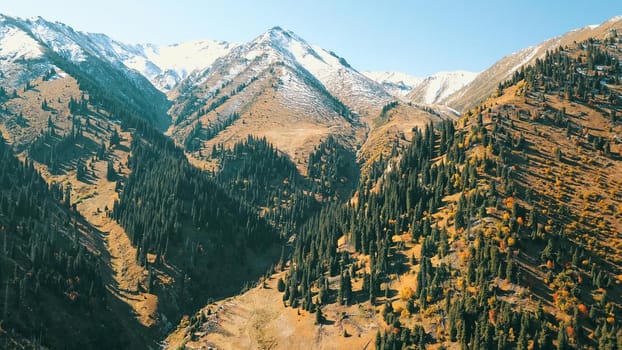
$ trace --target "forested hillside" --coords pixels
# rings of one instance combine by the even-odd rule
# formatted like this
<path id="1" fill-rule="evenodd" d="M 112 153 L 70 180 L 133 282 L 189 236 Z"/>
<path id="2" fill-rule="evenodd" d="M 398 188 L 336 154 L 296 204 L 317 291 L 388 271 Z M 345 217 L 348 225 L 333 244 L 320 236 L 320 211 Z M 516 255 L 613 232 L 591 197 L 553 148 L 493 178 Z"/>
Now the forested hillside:
<path id="1" fill-rule="evenodd" d="M 100 35 L 81 33 L 61 24 L 0 16 L 0 349 L 248 348 L 399 349 L 622 349 L 622 41 L 616 29 L 619 18 L 566 35 L 553 50 L 552 41 L 512 56 L 487 77 L 508 77 L 508 81 L 482 84 L 482 91 L 497 88 L 486 100 L 474 89 L 479 105 L 460 94 L 463 105 L 477 106 L 460 114 L 447 106 L 419 105 L 388 93 L 383 86 L 363 76 L 338 55 L 307 43 L 290 31 L 275 27 L 248 43 L 217 51 L 211 66 L 182 74 L 187 77 L 165 96 L 147 81 L 147 61 L 131 61 L 148 54 Z M 151 78 L 181 73 L 182 67 L 177 71 L 154 73 Z M 140 74 L 125 64 L 144 68 Z"/>
<path id="2" fill-rule="evenodd" d="M 123 187 L 119 201 L 115 203 L 112 214 L 127 231 L 133 245 L 138 248 L 136 258 L 141 265 L 150 267 L 176 270 L 173 292 L 167 291 L 168 285 L 152 285 L 155 280 L 149 279 L 146 288 L 160 289 L 173 299 L 164 308 L 179 305 L 177 312 L 203 304 L 206 300 L 239 290 L 244 282 L 255 279 L 267 270 L 270 264 L 270 255 L 274 257 L 278 234 L 245 203 L 232 199 L 207 174 L 192 166 L 186 161 L 182 150 L 176 147 L 171 140 L 144 125 L 137 128 L 128 163 L 131 173 Z"/>
<path id="3" fill-rule="evenodd" d="M 514 75 L 513 79 L 499 86 L 498 95 L 460 121 L 456 132 L 450 122 L 416 135 L 393 170 L 383 177 L 379 191 L 360 186 L 356 204 L 322 213 L 302 231 L 284 285 L 284 298 L 289 306 L 320 310 L 325 303 L 369 302 L 383 304 L 383 319 L 392 330 L 379 333 L 375 340 L 377 348 L 443 342 L 456 342 L 470 348 L 614 348 L 620 345 L 622 335 L 616 322 L 621 317 L 619 280 L 614 283 L 620 271 L 617 209 L 620 199 L 617 192 L 619 159 L 616 142 L 620 70 L 614 44 L 592 40 L 571 47 L 561 48 Z M 414 268 L 417 272 L 416 282 L 393 291 L 394 279 Z M 426 336 L 410 315 L 419 312 L 433 320 Z M 412 244 L 421 250 L 418 257 L 408 249 Z M 360 288 L 353 289 L 353 281 L 361 279 Z M 518 302 L 528 294 L 530 302 Z M 338 239 L 346 243 L 337 249 Z M 589 203 L 598 203 L 598 211 Z"/>
<path id="4" fill-rule="evenodd" d="M 86 223 L 72 211 L 71 190 L 55 184 L 49 185 L 40 177 L 30 161 L 22 162 L 17 159 L 4 141 L 0 141 L 0 228 L 1 241 L 0 270 L 1 296 L 0 311 L 2 316 L 0 346 L 5 349 L 35 348 L 39 346 L 71 349 L 98 348 L 102 349 L 127 347 L 130 342 L 127 332 L 114 319 L 114 314 L 109 310 L 102 276 L 109 273 L 103 259 L 92 253 L 101 242 L 90 241 L 88 237 L 98 237 Z M 117 334 L 113 338 L 108 334 Z"/>
<path id="5" fill-rule="evenodd" d="M 283 237 L 290 235 L 300 223 L 304 221 L 321 206 L 311 190 L 311 182 L 300 174 L 294 163 L 286 156 L 282 154 L 264 138 L 249 136 L 246 140 L 238 143 L 230 150 L 220 145 L 212 150 L 211 156 L 220 165 L 214 175 L 216 181 L 233 197 L 255 208 L 258 214 L 279 231 Z"/>
<path id="6" fill-rule="evenodd" d="M 89 243 L 91 253 L 102 258 L 89 272 L 100 281 L 93 285 L 87 277 L 80 275 L 81 283 L 70 280 L 76 277 L 62 275 L 63 283 L 82 287 L 81 294 L 95 293 L 106 301 L 99 308 L 112 308 L 82 323 L 85 329 L 117 319 L 116 327 L 128 328 L 110 345 L 111 340 L 94 345 L 82 344 L 82 335 L 76 338 L 76 346 L 117 348 L 140 347 L 155 343 L 181 316 L 213 298 L 238 292 L 247 282 L 255 280 L 277 262 L 281 251 L 277 229 L 259 216 L 253 203 L 234 199 L 209 174 L 191 166 L 185 159 L 184 152 L 158 130 L 156 105 L 143 109 L 127 102 L 120 96 L 106 93 L 104 88 L 70 63 L 65 63 L 76 79 L 58 68 L 49 70 L 44 76 L 28 82 L 24 89 L 3 98 L 0 116 L 2 134 L 10 137 L 12 144 L 5 152 L 15 152 L 33 169 L 37 169 L 45 177 L 41 181 L 60 195 L 50 199 L 60 202 L 80 220 L 83 239 Z M 49 332 L 39 324 L 31 323 L 24 337 L 50 347 L 53 341 L 47 338 L 62 333 L 55 328 Z M 73 234 L 65 220 L 49 219 L 45 216 L 40 219 L 46 230 L 59 230 Z M 82 265 L 89 255 L 77 244 L 62 244 L 74 257 L 79 254 Z M 55 303 L 48 306 L 63 316 L 66 305 Z M 17 332 L 19 324 L 5 323 L 7 332 Z"/>
<path id="7" fill-rule="evenodd" d="M 438 347 L 480 349 L 615 349 L 622 348 L 620 266 L 619 208 L 622 203 L 620 195 L 619 118 L 620 70 L 616 36 L 605 41 L 591 40 L 555 50 L 531 66 L 518 70 L 512 79 L 498 86 L 497 94 L 455 122 L 448 121 L 416 131 L 407 148 L 395 144 L 392 157 L 371 166 L 367 176 L 363 177 L 351 202 L 325 207 L 298 229 L 288 269 L 276 275 L 274 285 L 282 294 L 282 305 L 314 320 L 315 330 L 299 326 L 302 341 L 262 327 L 260 333 L 281 347 L 290 342 L 326 344 L 317 334 L 341 335 L 330 348 L 373 343 L 377 349 Z M 188 344 L 223 344 L 224 338 L 208 332 L 198 337 L 186 334 Z M 189 329 L 200 332 L 215 321 L 197 317 Z M 249 298 L 268 298 L 269 293 L 259 288 L 248 293 Z M 296 317 L 288 311 L 277 311 L 278 317 Z M 273 312 L 268 308 L 253 306 L 254 312 Z M 235 297 L 223 305 L 238 305 Z"/>
<path id="8" fill-rule="evenodd" d="M 619 281 L 620 263 L 617 207 L 621 204 L 617 191 L 619 159 L 616 142 L 620 67 L 614 38 L 607 42 L 592 40 L 551 52 L 533 65 L 516 73 L 513 79 L 499 86 L 497 98 L 492 99 L 460 121 L 456 132 L 450 122 L 416 135 L 393 170 L 385 175 L 377 192 L 361 184 L 355 205 L 324 212 L 302 230 L 284 286 L 284 298 L 290 306 L 314 310 L 329 302 L 348 303 L 366 301 L 384 304 L 381 314 L 392 330 L 379 333 L 375 341 L 378 349 L 451 341 L 472 348 L 614 348 L 621 345 L 622 334 L 616 322 L 621 318 Z M 392 291 L 393 280 L 416 266 L 417 282 Z M 410 315 L 419 312 L 434 320 L 425 335 Z M 417 257 L 408 248 L 411 244 L 421 250 Z M 331 291 L 329 281 L 337 279 L 339 287 Z M 361 279 L 360 289 L 353 289 L 353 280 Z M 338 239 L 345 239 L 345 245 L 337 250 Z M 529 303 L 518 302 L 529 295 Z"/>

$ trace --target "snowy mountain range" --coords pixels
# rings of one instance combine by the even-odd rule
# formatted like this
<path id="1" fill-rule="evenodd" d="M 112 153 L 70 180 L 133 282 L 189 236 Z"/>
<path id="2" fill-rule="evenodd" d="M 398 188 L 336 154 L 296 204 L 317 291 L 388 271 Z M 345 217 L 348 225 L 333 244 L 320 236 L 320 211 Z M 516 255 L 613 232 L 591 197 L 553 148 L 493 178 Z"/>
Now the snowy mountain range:
<path id="1" fill-rule="evenodd" d="M 415 77 L 407 74 L 396 72 L 363 72 L 364 75 L 382 84 L 385 89 L 394 95 L 416 103 L 429 104 L 437 104 L 455 92 L 471 82 L 479 73 L 464 71 L 451 71 L 449 72 L 440 72 L 425 78 Z"/>
<path id="2" fill-rule="evenodd" d="M 332 135 L 349 149 L 367 155 L 374 154 L 373 150 L 390 144 L 387 140 L 412 132 L 413 127 L 422 127 L 446 111 L 435 113 L 392 94 L 381 84 L 351 67 L 346 60 L 335 53 L 309 43 L 292 32 L 275 26 L 251 41 L 237 46 L 202 70 L 196 70 L 169 92 L 169 97 L 173 103 L 170 112 L 173 122 L 168 132 L 178 143 L 187 145 L 200 156 L 218 144 L 231 144 L 250 135 L 264 136 L 279 149 L 301 164 L 305 163 L 313 146 Z M 398 99 L 401 103 L 389 113 L 380 113 Z"/>
<path id="3" fill-rule="evenodd" d="M 278 27 L 274 27 L 251 41 L 237 46 L 205 68 L 192 73 L 168 94 L 172 101 L 171 113 L 174 122 L 168 133 L 179 143 L 194 143 L 209 149 L 213 144 L 228 143 L 245 138 L 248 133 L 266 137 L 280 149 L 301 162 L 307 159 L 310 145 L 319 144 L 321 139 L 331 135 L 336 136 L 351 149 L 363 142 L 364 130 L 361 115 L 377 115 L 393 98 L 381 85 L 357 72 L 342 58 L 334 53 L 310 44 L 292 32 Z M 226 124 L 226 130 L 212 136 L 210 130 Z"/>
<path id="4" fill-rule="evenodd" d="M 252 134 L 266 137 L 280 149 L 302 163 L 306 162 L 310 151 L 329 135 L 335 136 L 350 149 L 370 154 L 380 143 L 379 132 L 383 133 L 382 140 L 406 133 L 446 114 L 444 108 L 430 109 L 419 105 L 435 103 L 465 84 L 475 74 L 469 73 L 445 73 L 422 79 L 399 73 L 361 73 L 336 53 L 309 43 L 291 31 L 275 26 L 247 43 L 232 43 L 210 40 L 203 40 L 165 46 L 150 44 L 126 44 L 104 35 L 77 31 L 64 24 L 49 22 L 42 18 L 24 19 L 0 16 L 0 86 L 17 89 L 53 70 L 60 76 L 69 75 L 79 82 L 85 82 L 103 92 L 109 104 L 122 105 L 152 120 L 178 143 L 198 152 L 217 144 L 229 144 Z M 401 101 L 401 106 L 388 114 L 380 112 L 394 101 Z M 377 119 L 382 115 L 391 117 Z"/>
<path id="5" fill-rule="evenodd" d="M 423 104 L 439 104 L 462 110 L 490 94 L 497 84 L 523 65 L 543 56 L 546 51 L 561 44 L 582 39 L 597 32 L 606 31 L 618 21 L 616 17 L 598 26 L 588 26 L 565 34 L 507 56 L 488 69 L 480 73 L 460 71 L 436 73 L 428 77 L 416 77 L 397 72 L 360 72 L 350 66 L 346 60 L 333 52 L 307 42 L 292 32 L 278 27 L 273 28 L 248 43 L 231 43 L 213 40 L 202 40 L 170 45 L 142 44 L 127 44 L 113 39 L 104 34 L 86 33 L 74 30 L 65 24 L 49 22 L 42 18 L 23 19 L 0 15 L 0 85 L 10 89 L 22 86 L 28 81 L 41 76 L 52 67 L 58 67 L 59 60 L 77 67 L 103 87 L 125 80 L 138 89 L 125 88 L 115 92 L 128 101 L 135 101 L 134 93 L 144 96 L 144 101 L 158 101 L 158 105 L 177 102 L 191 90 L 203 91 L 204 95 L 195 96 L 198 101 L 209 101 L 209 93 L 218 90 L 220 85 L 229 82 L 249 67 L 257 73 L 262 68 L 254 64 L 260 61 L 265 65 L 281 63 L 297 72 L 296 80 L 283 72 L 282 86 L 294 90 L 310 83 L 362 117 L 374 117 L 378 110 L 393 100 Z M 249 71 L 244 73 L 249 81 L 253 76 Z M 291 87 L 284 83 L 291 81 Z"/>
<path id="6" fill-rule="evenodd" d="M 47 74 L 53 69 L 61 76 L 69 75 L 81 82 L 100 91 L 106 91 L 103 98 L 109 104 L 122 105 L 129 110 L 133 110 L 151 121 L 160 128 L 164 128 L 169 119 L 166 112 L 169 104 L 164 94 L 160 91 L 141 73 L 125 65 L 123 61 L 132 47 L 118 42 L 102 34 L 94 34 L 79 32 L 64 24 L 49 22 L 40 17 L 29 19 L 21 19 L 0 15 L 0 86 L 10 89 L 22 88 L 30 82 Z"/>
<path id="7" fill-rule="evenodd" d="M 203 71 L 211 67 L 217 59 L 225 56 L 236 48 L 247 44 L 228 43 L 223 41 L 203 40 L 172 45 L 162 46 L 151 44 L 141 44 L 130 47 L 118 45 L 126 51 L 117 50 L 125 65 L 138 71 L 152 82 L 156 87 L 165 92 L 173 91 L 174 87 L 195 71 Z M 256 39 L 252 43 L 269 42 L 274 45 L 269 46 L 293 59 L 322 83 L 333 93 L 340 95 L 337 91 L 341 85 L 356 76 L 356 82 L 349 83 L 363 85 L 354 89 L 360 92 L 367 91 L 358 97 L 365 99 L 369 98 L 371 90 L 377 90 L 371 96 L 377 95 L 378 86 L 368 81 L 349 65 L 345 59 L 316 45 L 312 45 L 292 32 L 278 27 L 274 27 Z M 477 76 L 477 73 L 462 71 L 440 72 L 429 77 L 421 78 L 398 72 L 362 72 L 363 76 L 381 84 L 384 90 L 391 95 L 398 97 L 407 95 L 414 90 L 418 92 L 411 100 L 418 103 L 434 104 L 445 98 L 468 83 Z M 264 54 L 260 48 L 249 54 L 248 59 L 256 57 L 259 53 Z"/>
<path id="8" fill-rule="evenodd" d="M 383 85 L 384 88 L 391 93 L 397 96 L 405 96 L 417 86 L 423 82 L 424 78 L 417 77 L 398 72 L 380 72 L 366 71 L 362 73 L 369 78 L 374 80 Z"/>
<path id="9" fill-rule="evenodd" d="M 241 75 L 248 75 L 248 79 L 271 66 L 275 65 L 287 67 L 290 72 L 279 76 L 281 88 L 294 88 L 298 85 L 290 73 L 294 72 L 300 83 L 327 93 L 340 100 L 354 110 L 363 110 L 371 107 L 379 108 L 392 100 L 392 96 L 384 90 L 381 85 L 361 74 L 350 66 L 345 59 L 332 52 L 310 44 L 292 32 L 278 27 L 274 27 L 250 42 L 236 47 L 226 55 L 217 60 L 211 65 L 191 76 L 184 82 L 183 86 L 193 85 L 197 87 L 202 85 L 212 90 L 217 90 L 220 82 L 227 82 L 235 79 Z M 291 85 L 286 83 L 292 81 Z"/>
<path id="10" fill-rule="evenodd" d="M 478 76 L 478 73 L 463 71 L 451 71 L 449 72 L 440 72 L 433 75 L 422 80 L 422 82 L 414 87 L 407 95 L 410 100 L 422 103 L 431 104 L 436 104 L 441 103 L 444 99 L 469 83 Z"/>
<path id="11" fill-rule="evenodd" d="M 331 94 L 340 99 L 349 100 L 355 110 L 366 109 L 369 104 L 379 107 L 391 100 L 393 96 L 402 97 L 417 89 L 424 89 L 424 98 L 414 102 L 433 103 L 464 85 L 472 73 L 458 74 L 449 73 L 425 78 L 419 78 L 396 72 L 368 72 L 361 74 L 350 66 L 345 59 L 332 52 L 310 44 L 292 32 L 276 27 L 268 31 L 250 43 L 240 44 L 211 40 L 203 40 L 165 46 L 150 44 L 129 45 L 112 39 L 104 34 L 85 33 L 76 31 L 64 24 L 48 22 L 42 18 L 23 19 L 1 16 L 0 21 L 0 61 L 5 64 L 23 60 L 45 60 L 45 50 L 49 49 L 74 63 L 83 63 L 91 57 L 111 63 L 136 81 L 135 72 L 139 73 L 155 87 L 165 93 L 172 91 L 185 79 L 204 75 L 218 59 L 223 58 L 237 48 L 244 46 L 248 52 L 245 58 L 249 61 L 266 53 L 261 50 L 268 48 L 276 49 L 271 56 L 276 60 L 287 58 L 293 66 L 299 66 L 320 82 Z M 23 76 L 7 79 L 8 85 L 21 85 L 25 81 L 42 73 L 38 69 L 31 73 L 17 68 L 15 73 Z M 283 57 L 277 58 L 276 52 L 280 52 Z M 426 89 L 422 88 L 420 84 L 426 84 Z M 42 71 L 47 65 L 39 66 Z M 254 46 L 248 51 L 249 45 Z"/>
<path id="12" fill-rule="evenodd" d="M 125 65 L 138 71 L 147 78 L 159 89 L 165 92 L 172 90 L 175 86 L 193 72 L 208 67 L 217 59 L 225 55 L 238 45 L 221 41 L 205 40 L 200 40 L 165 46 L 160 46 L 153 44 L 141 44 L 130 47 L 123 53 L 124 56 L 123 61 Z"/>

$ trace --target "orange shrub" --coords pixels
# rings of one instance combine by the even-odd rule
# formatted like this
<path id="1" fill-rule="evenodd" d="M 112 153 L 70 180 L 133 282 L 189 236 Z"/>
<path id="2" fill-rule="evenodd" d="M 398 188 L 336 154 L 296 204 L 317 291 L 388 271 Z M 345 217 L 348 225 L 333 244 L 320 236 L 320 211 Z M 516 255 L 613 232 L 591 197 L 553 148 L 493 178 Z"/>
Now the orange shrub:
<path id="1" fill-rule="evenodd" d="M 588 309 L 586 305 L 582 303 L 578 305 L 578 310 L 581 316 L 583 317 L 587 317 L 588 313 Z"/>
<path id="2" fill-rule="evenodd" d="M 575 331 L 573 327 L 569 326 L 568 325 L 566 329 L 568 337 L 570 338 L 574 338 L 575 335 Z"/>
<path id="3" fill-rule="evenodd" d="M 550 270 L 554 269 L 555 265 L 553 261 L 549 260 L 547 260 L 546 265 L 549 270 Z"/>

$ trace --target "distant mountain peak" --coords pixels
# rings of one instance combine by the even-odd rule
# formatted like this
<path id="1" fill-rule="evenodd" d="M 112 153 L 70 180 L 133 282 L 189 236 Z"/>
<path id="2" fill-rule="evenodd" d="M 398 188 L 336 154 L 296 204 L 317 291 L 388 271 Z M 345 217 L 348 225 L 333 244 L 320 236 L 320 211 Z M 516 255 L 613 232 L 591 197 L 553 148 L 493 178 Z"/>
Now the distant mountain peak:
<path id="1" fill-rule="evenodd" d="M 282 27 L 277 25 L 278 26 L 274 26 L 267 31 L 271 32 L 281 32 L 285 31 Z"/>
<path id="2" fill-rule="evenodd" d="M 411 75 L 399 72 L 384 71 L 380 72 L 368 71 L 361 73 L 382 85 L 387 91 L 396 96 L 405 96 L 423 81 L 424 78 L 412 76 Z"/>
<path id="3" fill-rule="evenodd" d="M 364 72 L 363 74 L 383 85 L 386 90 L 397 96 L 403 96 L 414 102 L 430 104 L 437 103 L 444 98 L 463 86 L 467 84 L 476 77 L 478 73 L 463 71 L 441 71 L 424 78 L 416 77 L 406 74 L 398 72 Z"/>
<path id="4" fill-rule="evenodd" d="M 298 40 L 303 40 L 303 39 L 299 37 L 292 31 L 286 28 L 284 28 L 280 26 L 274 26 L 265 32 L 265 33 L 269 33 L 271 35 L 281 35 L 287 37 L 294 37 Z"/>
<path id="5" fill-rule="evenodd" d="M 415 88 L 407 96 L 414 102 L 430 104 L 437 104 L 455 92 L 468 84 L 476 78 L 479 73 L 466 71 L 441 71 L 426 78 Z"/>
<path id="6" fill-rule="evenodd" d="M 279 26 L 275 26 L 265 32 L 252 41 L 250 43 L 260 44 L 264 44 L 271 45 L 278 48 L 282 48 L 290 42 L 293 41 L 299 42 L 308 45 L 307 42 L 292 31 L 283 28 Z"/>

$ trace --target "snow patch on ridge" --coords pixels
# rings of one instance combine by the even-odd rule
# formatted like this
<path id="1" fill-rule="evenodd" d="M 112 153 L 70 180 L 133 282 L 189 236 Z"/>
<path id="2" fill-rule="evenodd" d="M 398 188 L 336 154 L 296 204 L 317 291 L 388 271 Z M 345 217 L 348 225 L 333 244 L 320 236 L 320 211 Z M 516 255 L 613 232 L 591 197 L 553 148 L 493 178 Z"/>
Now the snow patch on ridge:
<path id="1" fill-rule="evenodd" d="M 208 40 L 201 40 L 166 46 L 160 46 L 152 44 L 144 44 L 135 46 L 135 53 L 124 60 L 124 63 L 129 67 L 138 71 L 151 81 L 159 89 L 166 92 L 175 87 L 179 82 L 187 77 L 194 71 L 203 69 L 210 66 L 214 61 L 228 53 L 228 52 L 237 45 L 225 42 Z"/>
<path id="2" fill-rule="evenodd" d="M 374 80 L 383 85 L 383 87 L 396 96 L 404 96 L 415 88 L 424 81 L 424 78 L 417 77 L 399 72 L 379 72 L 367 71 L 361 73 L 369 78 Z"/>
<path id="3" fill-rule="evenodd" d="M 14 27 L 5 27 L 0 30 L 0 57 L 11 61 L 23 58 L 24 59 L 33 59 L 42 57 L 42 51 L 40 45 L 24 31 Z"/>
<path id="4" fill-rule="evenodd" d="M 519 50 L 519 55 L 523 57 L 522 58 L 520 62 L 510 69 L 508 76 L 509 75 L 513 73 L 521 67 L 526 64 L 534 58 L 538 53 L 540 49 L 540 45 L 536 45 L 538 46 L 532 46 L 520 51 Z"/>

